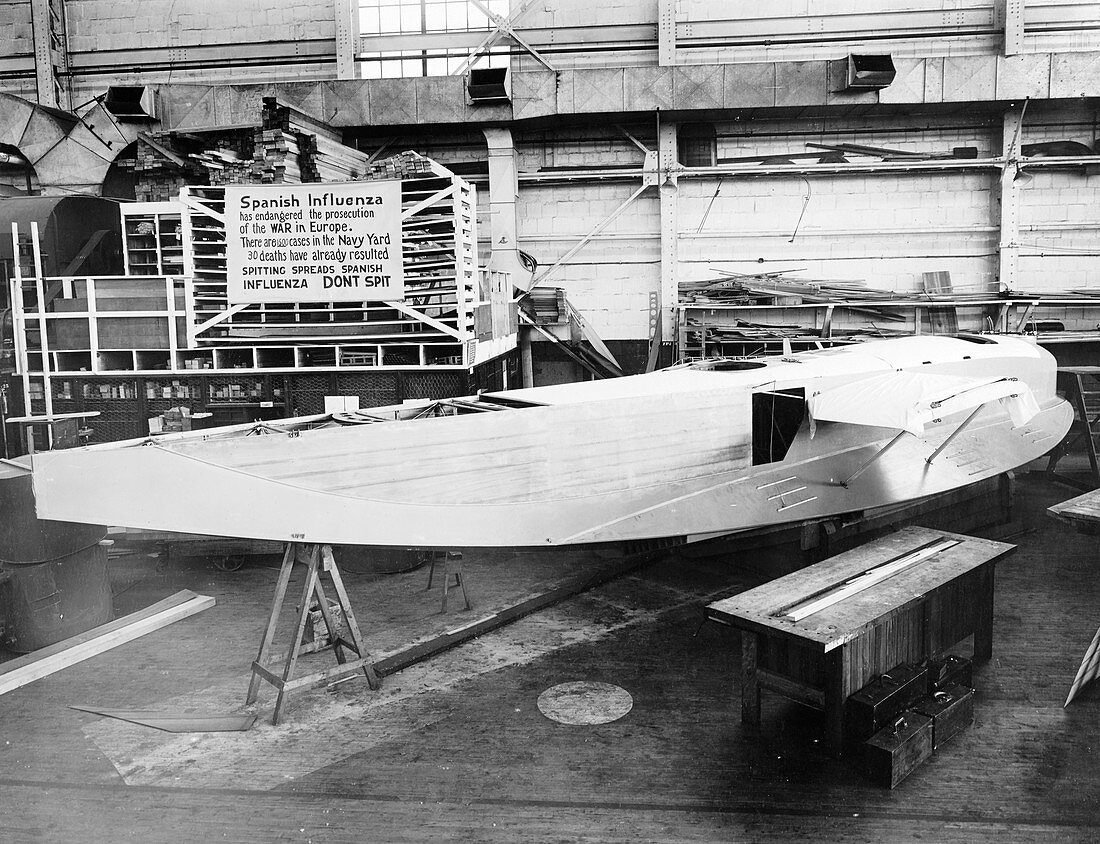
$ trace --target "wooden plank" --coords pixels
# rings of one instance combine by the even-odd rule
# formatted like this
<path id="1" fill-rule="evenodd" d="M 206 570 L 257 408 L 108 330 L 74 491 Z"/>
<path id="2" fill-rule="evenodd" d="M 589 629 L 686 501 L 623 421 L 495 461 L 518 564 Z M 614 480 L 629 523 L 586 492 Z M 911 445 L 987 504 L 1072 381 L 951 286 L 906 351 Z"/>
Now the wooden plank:
<path id="1" fill-rule="evenodd" d="M 1048 509 L 1048 513 L 1055 518 L 1073 525 L 1077 529 L 1083 532 L 1089 532 L 1100 528 L 1100 490 L 1093 490 L 1076 497 L 1052 506 Z"/>
<path id="2" fill-rule="evenodd" d="M 760 689 L 757 678 L 758 666 L 758 635 L 752 631 L 742 630 L 741 635 L 742 654 L 741 661 L 741 699 L 742 722 L 751 725 L 758 725 L 760 721 Z"/>
<path id="3" fill-rule="evenodd" d="M 171 713 L 149 710 L 130 710 L 100 709 L 70 704 L 71 709 L 125 721 L 173 733 L 247 731 L 255 722 L 258 716 L 250 714 L 200 715 L 184 713 Z"/>
<path id="4" fill-rule="evenodd" d="M 850 597 L 897 574 L 910 566 L 914 566 L 940 552 L 959 544 L 959 541 L 944 538 L 893 561 L 885 563 L 866 573 L 846 582 L 841 586 L 821 597 L 800 603 L 789 610 L 786 614 L 794 621 L 798 621 Z"/>
<path id="5" fill-rule="evenodd" d="M 825 695 L 824 690 L 794 680 L 781 674 L 761 668 L 756 669 L 755 678 L 759 687 L 782 695 L 787 698 L 811 707 L 824 710 Z"/>
<path id="6" fill-rule="evenodd" d="M 849 647 L 836 648 L 825 656 L 825 684 L 823 698 L 823 704 L 826 715 L 825 737 L 827 750 L 834 756 L 838 756 L 843 752 L 844 734 L 844 704 L 848 696 L 855 689 L 850 685 L 851 677 L 851 656 Z"/>
<path id="7" fill-rule="evenodd" d="M 510 607 L 457 628 L 445 632 L 376 661 L 373 667 L 379 676 L 388 676 L 462 643 L 536 612 L 554 605 L 649 564 L 651 560 L 640 555 L 626 558 L 617 564 L 592 574 L 582 575 L 560 586 L 520 599 Z"/>
<path id="8" fill-rule="evenodd" d="M 32 653 L 0 665 L 0 694 L 10 691 L 163 627 L 213 606 L 216 602 L 213 597 L 199 595 L 189 590 L 182 590 L 144 609 Z"/>

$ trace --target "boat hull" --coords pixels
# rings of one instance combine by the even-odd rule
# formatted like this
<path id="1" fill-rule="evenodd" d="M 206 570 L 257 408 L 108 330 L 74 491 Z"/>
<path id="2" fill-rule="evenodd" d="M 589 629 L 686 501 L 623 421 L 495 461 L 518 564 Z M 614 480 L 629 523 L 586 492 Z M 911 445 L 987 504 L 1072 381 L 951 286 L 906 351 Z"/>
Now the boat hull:
<path id="1" fill-rule="evenodd" d="M 1036 459 L 1060 442 L 1072 420 L 1072 408 L 1054 393 L 1054 364 L 1046 353 L 1020 343 L 975 348 L 964 342 L 911 344 L 884 341 L 870 354 L 815 356 L 714 381 L 686 372 L 605 387 L 611 398 L 588 386 L 575 392 L 519 390 L 510 397 L 557 396 L 559 403 L 465 416 L 235 438 L 202 437 L 43 453 L 34 457 L 34 486 L 39 517 L 150 529 L 291 542 L 429 547 L 538 546 L 617 542 L 672 537 L 701 538 L 897 504 L 969 485 Z M 1034 393 L 1038 412 L 1024 424 L 1015 424 L 999 402 L 984 403 L 971 418 L 962 413 L 934 422 L 919 436 L 860 425 L 803 421 L 781 459 L 755 466 L 752 397 L 768 391 L 814 391 L 893 369 L 913 357 L 930 371 L 987 377 L 1010 371 Z"/>

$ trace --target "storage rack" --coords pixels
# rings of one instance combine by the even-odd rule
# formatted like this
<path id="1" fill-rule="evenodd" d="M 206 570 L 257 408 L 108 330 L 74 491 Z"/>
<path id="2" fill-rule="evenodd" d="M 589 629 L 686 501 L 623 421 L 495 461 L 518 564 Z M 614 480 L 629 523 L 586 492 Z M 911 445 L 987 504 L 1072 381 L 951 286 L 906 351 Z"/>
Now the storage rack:
<path id="1" fill-rule="evenodd" d="M 123 229 L 125 270 L 127 275 L 141 276 L 148 275 L 182 275 L 184 271 L 182 217 L 178 204 L 173 202 L 142 202 L 120 206 Z"/>
<path id="2" fill-rule="evenodd" d="M 192 283 L 187 328 L 187 368 L 226 368 L 224 360 L 241 359 L 235 366 L 291 368 L 314 366 L 472 366 L 475 362 L 474 311 L 479 299 L 477 272 L 476 200 L 473 186 L 433 162 L 431 171 L 402 180 L 402 252 L 407 296 L 401 309 L 385 302 L 253 304 L 226 316 L 231 307 L 226 292 L 225 187 L 188 187 L 181 190 L 185 273 Z"/>

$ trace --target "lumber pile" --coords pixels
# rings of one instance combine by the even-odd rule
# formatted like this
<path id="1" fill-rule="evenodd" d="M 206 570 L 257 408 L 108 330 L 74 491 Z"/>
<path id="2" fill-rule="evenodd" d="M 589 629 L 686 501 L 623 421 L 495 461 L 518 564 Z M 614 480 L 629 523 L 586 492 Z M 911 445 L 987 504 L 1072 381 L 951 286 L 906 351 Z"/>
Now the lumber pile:
<path id="1" fill-rule="evenodd" d="M 199 171 L 184 158 L 175 152 L 162 136 L 153 136 L 143 132 L 136 143 L 134 159 L 119 159 L 120 168 L 132 170 L 135 178 L 135 196 L 138 201 L 161 201 L 173 198 L 192 175 L 197 176 Z"/>
<path id="2" fill-rule="evenodd" d="M 237 184 L 248 181 L 253 167 L 251 157 L 245 158 L 235 151 L 226 149 L 216 148 L 197 153 L 192 153 L 189 157 L 196 161 L 206 172 L 206 184 L 214 185 Z"/>
<path id="3" fill-rule="evenodd" d="M 315 181 L 325 182 L 355 180 L 362 178 L 369 169 L 370 156 L 344 144 L 330 140 L 320 135 L 310 135 L 309 140 L 310 174 Z"/>
<path id="4" fill-rule="evenodd" d="M 364 177 L 373 180 L 388 179 L 408 179 L 425 178 L 441 175 L 450 175 L 429 159 L 411 150 L 407 150 L 399 154 L 371 163 Z"/>
<path id="5" fill-rule="evenodd" d="M 320 182 L 346 181 L 361 178 L 369 166 L 370 156 L 344 144 L 341 133 L 292 106 L 280 104 L 276 98 L 268 97 L 263 99 L 262 125 L 256 138 L 258 160 L 262 145 L 266 172 L 277 173 L 282 167 L 283 181 Z"/>
<path id="6" fill-rule="evenodd" d="M 568 313 L 564 290 L 560 288 L 536 287 L 528 291 L 523 301 L 524 307 L 531 315 L 536 324 L 542 325 L 553 324 L 562 324 L 568 321 Z"/>
<path id="7" fill-rule="evenodd" d="M 193 184 L 232 184 L 246 179 L 251 168 L 251 142 L 246 133 L 225 130 L 200 136 L 184 133 L 144 133 L 138 138 L 134 159 L 119 159 L 119 166 L 133 171 L 135 178 L 135 196 L 138 201 L 164 201 L 176 198 L 182 186 Z"/>
<path id="8" fill-rule="evenodd" d="M 371 168 L 369 155 L 344 144 L 340 132 L 294 107 L 280 103 L 274 98 L 264 98 L 258 126 L 233 130 L 145 133 L 139 138 L 134 158 L 120 160 L 120 166 L 131 169 L 136 177 L 135 194 L 138 201 L 161 201 L 175 198 L 183 185 L 274 184 L 297 184 L 307 182 L 335 182 L 363 179 Z M 405 162 L 390 169 L 432 173 L 430 164 Z"/>
<path id="9" fill-rule="evenodd" d="M 303 182 L 302 152 L 297 135 L 277 129 L 257 129 L 254 134 L 253 181 L 268 183 L 298 184 Z"/>

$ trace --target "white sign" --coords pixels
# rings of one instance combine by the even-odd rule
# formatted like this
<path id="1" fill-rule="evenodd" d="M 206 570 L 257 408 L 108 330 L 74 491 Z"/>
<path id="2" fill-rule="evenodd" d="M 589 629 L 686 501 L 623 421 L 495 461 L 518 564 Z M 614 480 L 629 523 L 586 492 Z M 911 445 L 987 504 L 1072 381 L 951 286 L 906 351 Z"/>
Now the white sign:
<path id="1" fill-rule="evenodd" d="M 261 186 L 226 186 L 225 212 L 227 245 L 227 291 L 229 304 L 248 303 L 402 300 L 404 296 L 401 232 L 401 181 L 395 180 L 364 182 Z"/>

